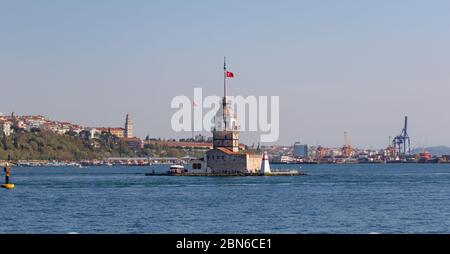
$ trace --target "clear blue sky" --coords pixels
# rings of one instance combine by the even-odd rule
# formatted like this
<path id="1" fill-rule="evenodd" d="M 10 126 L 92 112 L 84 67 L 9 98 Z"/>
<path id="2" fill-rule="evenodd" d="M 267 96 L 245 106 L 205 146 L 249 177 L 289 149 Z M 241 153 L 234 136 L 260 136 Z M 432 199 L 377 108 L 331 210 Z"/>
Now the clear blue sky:
<path id="1" fill-rule="evenodd" d="M 381 147 L 386 145 L 388 137 L 400 134 L 404 114 L 410 116 L 410 133 L 414 146 L 450 144 L 450 1 L 234 1 L 112 1 L 0 0 L 0 113 L 43 114 L 57 120 L 65 120 L 91 126 L 121 126 L 127 112 L 132 114 L 137 136 L 188 137 L 191 133 L 173 133 L 170 128 L 170 119 L 174 111 L 169 104 L 175 95 L 193 95 L 193 87 L 203 87 L 205 94 L 221 94 L 223 55 L 228 56 L 230 69 L 237 75 L 230 85 L 230 93 L 244 95 L 280 95 L 281 113 L 280 117 L 281 131 L 279 144 L 290 144 L 297 140 L 311 144 L 319 143 L 328 146 L 340 146 L 343 142 L 343 131 L 348 130 L 353 145 L 368 147 Z M 254 134 L 242 133 L 243 140 L 247 143 L 258 142 Z"/>

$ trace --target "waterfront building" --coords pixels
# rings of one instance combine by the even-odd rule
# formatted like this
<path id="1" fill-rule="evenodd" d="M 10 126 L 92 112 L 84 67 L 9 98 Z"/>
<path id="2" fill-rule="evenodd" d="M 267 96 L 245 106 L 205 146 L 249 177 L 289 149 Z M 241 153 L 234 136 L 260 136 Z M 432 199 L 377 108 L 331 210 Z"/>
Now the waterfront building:
<path id="1" fill-rule="evenodd" d="M 260 153 L 248 151 L 234 152 L 228 148 L 218 147 L 220 148 L 215 148 L 207 152 L 207 167 L 210 168 L 212 173 L 221 174 L 234 174 L 257 173 L 260 171 L 261 167 L 262 156 Z"/>
<path id="2" fill-rule="evenodd" d="M 301 142 L 296 142 L 293 147 L 293 156 L 295 157 L 299 157 L 304 158 L 308 157 L 308 145 L 304 144 L 299 143 Z"/>

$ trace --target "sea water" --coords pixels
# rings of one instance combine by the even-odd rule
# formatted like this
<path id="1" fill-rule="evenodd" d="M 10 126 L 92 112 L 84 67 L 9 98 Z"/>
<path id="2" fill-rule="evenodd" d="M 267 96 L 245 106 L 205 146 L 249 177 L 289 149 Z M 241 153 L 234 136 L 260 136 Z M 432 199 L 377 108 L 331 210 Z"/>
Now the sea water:
<path id="1" fill-rule="evenodd" d="M 271 167 L 298 169 L 307 174 L 302 176 L 252 177 L 196 177 L 174 176 L 145 176 L 145 173 L 165 171 L 169 165 L 160 165 L 136 167 L 17 167 L 13 168 L 11 180 L 17 187 L 12 190 L 0 189 L 0 233 L 365 233 L 450 233 L 450 164 L 321 164 L 317 165 L 272 165 Z"/>

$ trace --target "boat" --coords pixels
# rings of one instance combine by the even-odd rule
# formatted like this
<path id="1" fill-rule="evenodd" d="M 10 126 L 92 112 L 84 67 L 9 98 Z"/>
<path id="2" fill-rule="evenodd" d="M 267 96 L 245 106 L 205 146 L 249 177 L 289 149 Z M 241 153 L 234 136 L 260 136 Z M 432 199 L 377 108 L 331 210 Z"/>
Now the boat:
<path id="1" fill-rule="evenodd" d="M 168 174 L 181 174 L 187 172 L 187 169 L 182 165 L 175 164 L 171 165 L 168 171 Z"/>
<path id="2" fill-rule="evenodd" d="M 440 163 L 441 162 L 440 158 L 436 157 L 432 157 L 432 158 L 426 161 L 426 163 Z"/>
<path id="3" fill-rule="evenodd" d="M 424 150 L 423 152 L 419 153 L 419 158 L 418 162 L 421 163 L 425 163 L 429 161 L 432 157 L 430 153 L 429 152 Z"/>

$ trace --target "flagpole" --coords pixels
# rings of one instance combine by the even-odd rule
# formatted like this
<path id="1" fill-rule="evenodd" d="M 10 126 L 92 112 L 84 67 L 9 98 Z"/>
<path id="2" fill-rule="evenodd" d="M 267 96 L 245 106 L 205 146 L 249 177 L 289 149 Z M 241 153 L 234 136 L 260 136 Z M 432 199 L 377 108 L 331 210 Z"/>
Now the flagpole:
<path id="1" fill-rule="evenodd" d="M 194 124 L 195 118 L 194 116 L 191 118 L 192 120 L 192 131 L 191 129 L 192 133 L 192 141 L 194 141 Z M 193 99 L 192 105 L 192 109 L 193 115 L 196 115 L 195 114 L 195 110 L 194 105 L 195 101 Z"/>
<path id="2" fill-rule="evenodd" d="M 224 128 L 225 132 L 227 127 L 226 124 L 226 115 L 225 111 L 226 107 L 226 76 L 227 76 L 226 73 L 226 58 L 224 55 L 224 90 L 223 107 L 223 116 Z"/>

